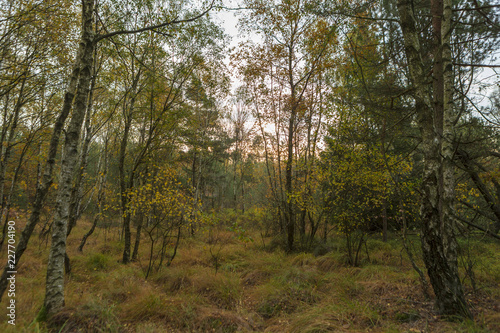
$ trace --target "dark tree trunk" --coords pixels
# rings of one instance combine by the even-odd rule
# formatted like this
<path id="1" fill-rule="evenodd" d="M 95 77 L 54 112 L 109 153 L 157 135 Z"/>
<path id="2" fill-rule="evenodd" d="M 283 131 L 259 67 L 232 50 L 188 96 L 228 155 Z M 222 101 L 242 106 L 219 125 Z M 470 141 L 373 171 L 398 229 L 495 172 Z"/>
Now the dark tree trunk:
<path id="1" fill-rule="evenodd" d="M 295 226 L 295 218 L 294 201 L 292 198 L 293 192 L 293 186 L 292 182 L 293 180 L 292 171 L 294 154 L 293 143 L 295 123 L 296 113 L 296 106 L 292 104 L 292 108 L 289 123 L 288 134 L 287 157 L 285 173 L 285 202 L 284 204 L 285 210 L 284 214 L 285 218 L 285 224 L 287 239 L 287 251 L 290 252 L 294 250 Z M 292 101 L 294 98 L 294 94 L 292 91 Z M 291 85 L 293 87 L 292 82 Z"/>
<path id="2" fill-rule="evenodd" d="M 120 147 L 119 164 L 120 193 L 121 197 L 121 205 L 123 220 L 124 242 L 124 249 L 122 261 L 125 265 L 130 262 L 131 238 L 131 234 L 130 225 L 131 217 L 128 211 L 128 200 L 127 191 L 133 183 L 133 179 L 129 178 L 128 182 L 129 186 L 127 186 L 127 182 L 125 179 L 125 160 L 128 141 L 132 119 L 132 114 L 134 107 L 137 91 L 137 87 L 141 74 L 140 68 L 138 72 L 135 76 L 132 84 L 131 91 L 132 96 L 127 110 L 124 110 L 125 118 L 125 123 L 123 135 Z"/>
<path id="3" fill-rule="evenodd" d="M 92 235 L 96 228 L 98 223 L 104 212 L 103 208 L 105 204 L 106 196 L 105 196 L 107 172 L 108 168 L 108 138 L 106 138 L 104 145 L 103 160 L 104 158 L 102 173 L 98 172 L 100 173 L 99 180 L 97 199 L 97 212 L 94 218 L 93 223 L 91 228 L 83 237 L 78 248 L 79 251 L 82 252 L 88 238 Z M 100 171 L 102 169 L 97 169 Z"/>
<path id="4" fill-rule="evenodd" d="M 388 227 L 387 214 L 387 203 L 385 198 L 383 201 L 382 213 L 383 233 L 383 242 L 387 242 L 387 231 Z"/>
<path id="5" fill-rule="evenodd" d="M 132 256 L 132 260 L 135 261 L 138 259 L 138 253 L 140 244 L 142 228 L 144 217 L 142 213 L 140 213 L 138 219 L 138 223 L 136 231 L 136 237 L 133 251 Z"/>

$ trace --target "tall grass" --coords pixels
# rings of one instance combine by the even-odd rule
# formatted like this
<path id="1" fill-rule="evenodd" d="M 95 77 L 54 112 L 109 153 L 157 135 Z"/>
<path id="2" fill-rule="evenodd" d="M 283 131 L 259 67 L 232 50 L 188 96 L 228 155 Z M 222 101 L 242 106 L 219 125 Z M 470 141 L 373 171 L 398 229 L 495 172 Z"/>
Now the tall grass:
<path id="1" fill-rule="evenodd" d="M 342 240 L 331 240 L 320 251 L 287 254 L 278 248 L 270 252 L 267 238 L 264 243 L 244 241 L 224 230 L 225 242 L 220 251 L 216 273 L 210 252 L 210 239 L 202 235 L 185 239 L 181 242 L 176 260 L 145 279 L 144 271 L 147 264 L 147 246 L 141 249 L 138 261 L 125 265 L 119 263 L 123 246 L 118 237 L 118 230 L 112 229 L 105 236 L 103 232 L 96 232 L 83 253 L 77 252 L 78 239 L 89 226 L 87 221 L 82 221 L 70 238 L 68 250 L 73 268 L 66 280 L 66 308 L 47 324 L 32 322 L 43 304 L 47 249 L 35 238 L 26 253 L 20 266 L 16 287 L 17 314 L 16 328 L 0 320 L 0 332 L 153 332 L 359 332 L 363 331 L 384 332 L 424 331 L 429 332 L 500 332 L 500 247 L 499 243 L 474 240 L 466 244 L 461 242 L 461 250 L 466 245 L 473 261 L 477 288 L 475 292 L 466 275 L 465 268 L 461 266 L 461 275 L 465 282 L 465 287 L 476 316 L 476 322 L 452 323 L 443 321 L 435 314 L 432 300 L 426 300 L 419 286 L 419 278 L 412 268 L 396 237 L 386 244 L 375 238 L 368 239 L 366 246 L 370 257 L 364 255 L 358 267 L 351 267 L 344 252 Z M 258 230 L 252 234 L 247 227 L 244 232 L 254 239 L 259 239 Z M 6 308 L 7 296 L 0 307 Z"/>

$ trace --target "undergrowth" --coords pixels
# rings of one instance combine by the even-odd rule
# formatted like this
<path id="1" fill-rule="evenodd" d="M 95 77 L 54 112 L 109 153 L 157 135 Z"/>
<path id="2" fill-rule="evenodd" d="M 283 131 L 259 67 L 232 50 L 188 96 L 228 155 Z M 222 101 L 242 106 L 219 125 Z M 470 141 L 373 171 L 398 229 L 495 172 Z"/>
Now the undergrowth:
<path id="1" fill-rule="evenodd" d="M 108 232 L 105 241 L 103 232 L 92 237 L 83 253 L 77 251 L 78 238 L 90 224 L 85 221 L 76 227 L 75 236 L 70 236 L 68 250 L 72 265 L 71 274 L 66 277 L 66 308 L 44 324 L 34 320 L 43 303 L 47 249 L 34 239 L 21 261 L 16 287 L 16 326 L 9 325 L 5 319 L 0 324 L 0 332 L 265 332 L 406 332 L 410 331 L 431 332 L 500 332 L 500 247 L 498 243 L 483 240 L 461 241 L 461 251 L 467 250 L 473 261 L 475 290 L 463 264 L 461 272 L 469 301 L 476 317 L 474 322 L 452 323 L 443 320 L 434 312 L 432 300 L 426 299 L 422 293 L 418 276 L 412 268 L 396 236 L 387 243 L 373 237 L 369 239 L 358 267 L 352 267 L 343 251 L 342 240 L 331 239 L 326 245 L 316 251 L 286 254 L 278 248 L 271 251 L 266 244 L 272 244 L 272 237 L 259 242 L 241 241 L 241 235 L 228 233 L 224 244 L 218 254 L 218 268 L 214 267 L 207 236 L 186 238 L 179 247 L 176 259 L 170 267 L 165 266 L 145 279 L 147 246 L 143 245 L 138 261 L 125 265 L 120 263 L 122 245 L 116 231 Z M 259 239 L 262 235 L 245 230 L 245 237 Z M 6 306 L 9 298 L 4 295 L 2 309 Z"/>

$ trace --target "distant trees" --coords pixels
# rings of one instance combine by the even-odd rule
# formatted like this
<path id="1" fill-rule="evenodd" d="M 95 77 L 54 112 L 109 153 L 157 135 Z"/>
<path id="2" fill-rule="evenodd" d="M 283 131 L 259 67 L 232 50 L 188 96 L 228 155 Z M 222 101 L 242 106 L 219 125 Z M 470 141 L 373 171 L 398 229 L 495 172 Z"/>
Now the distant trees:
<path id="1" fill-rule="evenodd" d="M 230 142 L 227 134 L 224 130 L 223 123 L 225 110 L 222 101 L 228 96 L 228 78 L 225 74 L 223 65 L 214 59 L 207 59 L 200 67 L 191 73 L 190 79 L 186 87 L 185 96 L 183 107 L 186 113 L 183 122 L 183 128 L 180 133 L 180 141 L 186 150 L 179 153 L 179 159 L 184 165 L 194 191 L 193 196 L 197 203 L 205 202 L 205 208 L 218 208 L 223 204 L 221 200 L 224 198 L 224 188 L 227 184 L 223 168 L 227 157 Z"/>
<path id="2" fill-rule="evenodd" d="M 257 119 L 260 135 L 264 142 L 269 184 L 280 225 L 286 236 L 286 249 L 291 252 L 294 248 L 298 210 L 296 196 L 299 173 L 308 172 L 299 170 L 299 160 L 306 161 L 315 155 L 314 149 L 320 133 L 322 112 L 323 108 L 315 100 L 321 93 L 321 73 L 331 65 L 333 52 L 336 42 L 336 34 L 335 27 L 309 13 L 307 9 L 309 5 L 307 1 L 278 1 L 274 2 L 246 1 L 246 5 L 250 10 L 249 15 L 241 21 L 244 28 L 257 30 L 262 36 L 262 43 L 252 43 L 241 49 L 235 57 L 240 63 L 240 70 L 250 96 L 254 115 Z"/>

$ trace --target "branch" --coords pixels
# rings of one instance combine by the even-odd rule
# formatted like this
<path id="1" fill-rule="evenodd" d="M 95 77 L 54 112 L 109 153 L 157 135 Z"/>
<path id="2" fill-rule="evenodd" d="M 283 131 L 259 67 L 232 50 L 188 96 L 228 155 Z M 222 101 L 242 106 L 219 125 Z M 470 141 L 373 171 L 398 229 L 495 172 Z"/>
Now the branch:
<path id="1" fill-rule="evenodd" d="M 457 200 L 459 203 L 465 206 L 482 216 L 494 222 L 496 222 L 496 219 L 485 212 L 483 210 L 475 208 L 473 205 L 462 200 Z"/>
<path id="2" fill-rule="evenodd" d="M 478 4 L 477 0 L 473 0 L 473 2 L 476 7 L 478 13 L 485 18 L 488 23 L 490 23 L 491 26 L 495 26 L 498 27 L 498 24 L 497 24 L 490 19 L 481 9 Z"/>
<path id="3" fill-rule="evenodd" d="M 376 18 L 378 17 L 361 16 L 353 14 L 349 14 L 340 12 L 332 12 L 328 14 L 331 15 L 339 15 L 347 17 L 352 18 L 363 20 L 376 21 L 383 21 L 396 23 L 400 23 L 400 20 L 393 18 L 386 17 Z"/>
<path id="4" fill-rule="evenodd" d="M 490 64 L 492 65 L 482 64 L 470 64 L 458 63 L 454 63 L 452 64 L 456 66 L 469 67 L 478 67 L 495 68 L 500 68 L 500 65 L 496 65 Z"/>
<path id="5" fill-rule="evenodd" d="M 489 151 L 490 156 L 494 156 L 495 157 L 500 158 L 500 153 L 495 151 Z"/>
<path id="6" fill-rule="evenodd" d="M 482 7 L 477 6 L 477 1 L 473 1 L 476 5 L 476 7 L 471 8 L 467 7 L 465 8 L 461 8 L 453 9 L 454 12 L 467 11 L 480 11 L 484 9 L 500 8 L 500 5 L 494 5 L 480 6 Z"/>
<path id="7" fill-rule="evenodd" d="M 484 232 L 488 235 L 499 240 L 500 240 L 500 236 L 490 231 L 489 230 L 472 223 L 467 220 L 456 215 L 454 215 L 455 218 L 460 221 L 467 224 L 468 225 L 473 227 Z"/>
<path id="8" fill-rule="evenodd" d="M 93 42 L 98 42 L 104 39 L 119 35 L 142 33 L 140 32 L 150 31 L 157 32 L 154 30 L 175 24 L 186 23 L 194 21 L 204 16 L 213 8 L 215 0 L 212 1 L 210 5 L 205 11 L 196 16 L 191 18 L 178 20 L 176 19 L 156 25 L 144 27 L 139 29 L 133 30 L 123 30 L 115 31 L 110 33 L 98 35 Z"/>

